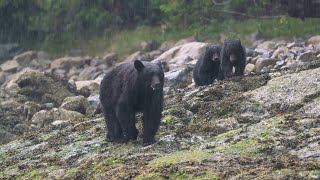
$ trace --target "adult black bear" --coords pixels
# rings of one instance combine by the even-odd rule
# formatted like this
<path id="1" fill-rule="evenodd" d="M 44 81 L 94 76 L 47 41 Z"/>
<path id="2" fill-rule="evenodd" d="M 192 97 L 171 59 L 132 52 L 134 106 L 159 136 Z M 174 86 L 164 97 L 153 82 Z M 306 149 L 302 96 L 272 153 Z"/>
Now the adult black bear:
<path id="1" fill-rule="evenodd" d="M 246 54 L 245 49 L 242 45 L 240 39 L 228 39 L 224 41 L 224 43 L 223 47 L 221 51 L 221 59 L 220 68 L 219 79 L 223 79 L 226 77 L 239 76 L 243 76 L 246 63 Z M 233 67 L 235 68 L 235 72 L 233 72 Z"/>
<path id="2" fill-rule="evenodd" d="M 101 82 L 100 91 L 100 99 L 107 127 L 107 139 L 111 142 L 126 142 L 137 139 L 138 131 L 135 125 L 135 116 L 136 112 L 143 112 L 143 144 L 148 145 L 154 143 L 155 141 L 154 137 L 159 127 L 161 115 L 163 108 L 163 94 L 164 74 L 160 64 L 153 63 L 136 60 L 135 62 L 121 64 L 108 71 Z"/>
<path id="3" fill-rule="evenodd" d="M 201 55 L 195 66 L 193 71 L 193 75 L 194 81 L 197 86 L 202 86 L 212 84 L 217 77 L 218 79 L 218 75 L 220 66 L 220 58 L 221 46 L 217 45 L 212 45 L 207 47 L 205 52 Z"/>

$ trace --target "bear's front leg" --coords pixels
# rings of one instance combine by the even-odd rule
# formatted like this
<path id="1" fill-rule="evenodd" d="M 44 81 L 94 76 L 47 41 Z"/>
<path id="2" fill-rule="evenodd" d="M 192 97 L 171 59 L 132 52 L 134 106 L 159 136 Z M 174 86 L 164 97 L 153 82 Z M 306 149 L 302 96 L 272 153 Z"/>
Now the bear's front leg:
<path id="1" fill-rule="evenodd" d="M 133 109 L 126 103 L 119 103 L 117 107 L 117 112 L 116 114 L 123 132 L 124 137 L 123 140 L 124 142 L 128 142 L 130 140 L 135 140 L 137 139 L 138 131 L 136 128 L 135 123 L 135 113 Z"/>
<path id="2" fill-rule="evenodd" d="M 151 108 L 143 112 L 143 132 L 144 130 L 143 137 L 143 145 L 146 146 L 155 143 L 155 136 L 159 127 L 160 124 L 161 112 L 158 111 L 160 110 L 156 110 Z"/>

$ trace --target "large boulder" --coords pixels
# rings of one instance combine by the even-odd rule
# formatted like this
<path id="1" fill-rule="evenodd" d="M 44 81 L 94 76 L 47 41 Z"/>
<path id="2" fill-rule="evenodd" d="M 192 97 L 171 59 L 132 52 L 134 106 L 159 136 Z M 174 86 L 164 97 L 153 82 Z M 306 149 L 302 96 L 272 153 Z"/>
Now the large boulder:
<path id="1" fill-rule="evenodd" d="M 174 47 L 160 55 L 159 57 L 154 60 L 155 61 L 164 61 L 168 63 L 170 67 L 174 64 L 180 66 L 187 64 L 189 62 L 199 58 L 200 56 L 205 50 L 208 44 L 206 43 L 196 42 L 193 42 L 189 43 Z"/>
<path id="2" fill-rule="evenodd" d="M 51 64 L 51 69 L 64 69 L 65 71 L 69 71 L 72 67 L 81 68 L 83 68 L 87 59 L 79 56 L 77 57 L 64 57 L 57 59 L 53 60 Z"/>
<path id="3" fill-rule="evenodd" d="M 76 91 L 75 87 L 65 81 L 53 76 L 38 71 L 30 70 L 31 71 L 26 71 L 19 74 L 8 83 L 5 89 L 11 91 L 13 96 L 14 94 L 26 96 L 29 100 L 34 101 L 40 103 L 54 103 L 57 107 L 61 104 L 66 97 L 73 96 L 75 95 Z"/>
<path id="4" fill-rule="evenodd" d="M 255 68 L 256 72 L 260 73 L 263 68 L 266 67 L 271 66 L 269 65 L 273 66 L 276 65 L 277 61 L 277 59 L 265 58 L 261 58 L 259 59 L 258 59 L 255 65 Z"/>
<path id="5" fill-rule="evenodd" d="M 61 108 L 71 111 L 75 111 L 84 114 L 86 114 L 86 111 L 89 106 L 89 102 L 88 101 L 85 97 L 81 96 L 74 96 L 72 97 L 68 97 L 65 99 L 60 107 Z"/>
<path id="6" fill-rule="evenodd" d="M 30 65 L 31 61 L 36 58 L 37 54 L 37 52 L 33 51 L 28 51 L 26 52 L 25 52 L 14 57 L 13 60 L 15 60 L 19 65 L 24 67 Z"/>
<path id="7" fill-rule="evenodd" d="M 62 108 L 55 108 L 53 109 L 48 111 L 46 110 L 42 110 L 38 112 L 33 116 L 31 120 L 33 124 L 35 127 L 40 128 L 47 126 L 54 122 L 58 120 L 66 122 L 78 121 L 82 119 L 84 117 L 81 113 L 73 111 L 66 110 Z"/>
<path id="8" fill-rule="evenodd" d="M 11 61 L 7 61 L 0 65 L 0 69 L 5 72 L 16 72 L 19 66 L 19 65 L 16 60 L 9 60 Z"/>

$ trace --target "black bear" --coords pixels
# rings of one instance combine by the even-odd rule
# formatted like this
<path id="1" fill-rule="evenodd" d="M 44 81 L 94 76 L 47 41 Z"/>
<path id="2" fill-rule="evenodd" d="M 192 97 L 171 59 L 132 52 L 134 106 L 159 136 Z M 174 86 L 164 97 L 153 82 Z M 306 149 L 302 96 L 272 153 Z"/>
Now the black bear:
<path id="1" fill-rule="evenodd" d="M 121 64 L 106 72 L 106 73 L 101 83 L 100 90 L 100 99 L 107 127 L 107 140 L 111 142 L 126 142 L 137 139 L 138 131 L 135 125 L 135 116 L 136 112 L 143 112 L 143 144 L 148 145 L 155 142 L 154 138 L 160 124 L 160 120 L 163 108 L 163 94 L 164 74 L 160 64 L 135 60 L 134 62 Z"/>
<path id="2" fill-rule="evenodd" d="M 227 77 L 238 76 L 243 76 L 246 63 L 246 54 L 245 49 L 242 45 L 240 39 L 226 39 L 222 48 L 221 53 L 221 59 L 220 68 L 219 79 L 222 80 Z M 233 72 L 233 68 L 235 68 L 235 72 Z"/>
<path id="3" fill-rule="evenodd" d="M 195 66 L 193 71 L 193 75 L 194 81 L 197 86 L 202 86 L 212 84 L 217 77 L 218 79 L 218 75 L 220 66 L 220 58 L 221 46 L 217 45 L 211 45 L 206 48 L 205 52 L 201 55 Z"/>

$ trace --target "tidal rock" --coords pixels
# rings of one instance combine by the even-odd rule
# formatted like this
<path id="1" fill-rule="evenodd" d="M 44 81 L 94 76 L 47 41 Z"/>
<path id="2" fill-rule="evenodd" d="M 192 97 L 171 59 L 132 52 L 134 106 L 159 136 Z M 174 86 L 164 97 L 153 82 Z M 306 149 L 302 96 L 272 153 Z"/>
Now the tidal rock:
<path id="1" fill-rule="evenodd" d="M 84 114 L 86 114 L 86 109 L 88 108 L 89 104 L 89 103 L 85 97 L 81 96 L 72 96 L 74 97 L 69 97 L 65 98 L 61 106 L 59 107 L 70 111 L 75 111 Z"/>
<path id="2" fill-rule="evenodd" d="M 12 73 L 16 72 L 19 66 L 19 65 L 16 60 L 9 60 L 11 61 L 7 61 L 0 65 L 0 69 L 5 72 L 14 72 Z"/>
<path id="3" fill-rule="evenodd" d="M 259 58 L 261 59 L 258 59 L 255 65 L 255 71 L 259 73 L 263 68 L 264 67 L 268 67 L 266 66 L 272 65 L 274 66 L 276 64 L 277 60 L 275 59 L 263 58 Z"/>
<path id="4" fill-rule="evenodd" d="M 315 53 L 311 51 L 308 51 L 302 54 L 298 57 L 298 61 L 305 62 L 309 62 L 317 60 L 316 54 Z"/>

